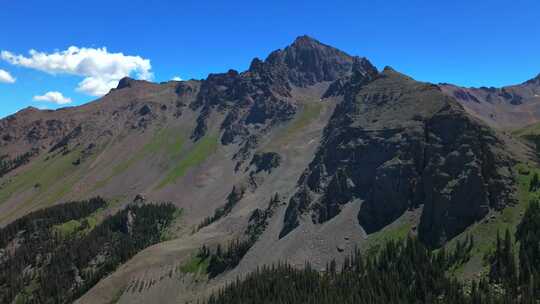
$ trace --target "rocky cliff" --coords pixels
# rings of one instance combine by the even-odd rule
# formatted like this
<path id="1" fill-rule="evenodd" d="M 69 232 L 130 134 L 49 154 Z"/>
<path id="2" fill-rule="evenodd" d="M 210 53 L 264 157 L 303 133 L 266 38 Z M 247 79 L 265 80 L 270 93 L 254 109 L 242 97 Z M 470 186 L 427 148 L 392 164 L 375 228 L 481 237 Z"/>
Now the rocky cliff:
<path id="1" fill-rule="evenodd" d="M 443 94 L 437 86 L 418 82 L 387 67 L 381 74 L 373 77 L 358 77 L 350 81 L 344 93 L 344 100 L 337 108 L 324 132 L 324 139 L 313 160 L 298 182 L 299 190 L 291 199 L 286 214 L 281 238 L 299 225 L 300 218 L 306 213 L 314 223 L 323 223 L 339 214 L 344 205 L 357 199 L 363 201 L 358 216 L 359 223 L 367 233 L 378 231 L 396 219 L 407 210 L 423 206 L 419 230 L 421 239 L 432 246 L 439 246 L 482 218 L 492 209 L 500 209 L 514 201 L 513 192 L 512 158 L 504 149 L 504 144 L 489 127 L 469 116 L 457 101 Z"/>

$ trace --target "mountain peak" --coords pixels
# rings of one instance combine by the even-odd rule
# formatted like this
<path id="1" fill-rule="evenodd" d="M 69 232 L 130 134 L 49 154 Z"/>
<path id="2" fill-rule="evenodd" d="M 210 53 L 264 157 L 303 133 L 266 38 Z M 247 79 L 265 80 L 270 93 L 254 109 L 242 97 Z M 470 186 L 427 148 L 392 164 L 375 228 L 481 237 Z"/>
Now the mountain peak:
<path id="1" fill-rule="evenodd" d="M 398 71 L 397 71 L 393 68 L 389 66 L 385 66 L 381 74 L 384 77 L 389 77 L 397 79 L 399 78 L 402 79 L 413 80 L 411 77 Z"/>
<path id="2" fill-rule="evenodd" d="M 388 74 L 397 73 L 398 73 L 395 69 L 390 66 L 385 66 L 383 69 L 382 73 Z"/>
<path id="3" fill-rule="evenodd" d="M 317 45 L 321 45 L 321 43 L 317 40 L 307 35 L 301 35 L 303 36 L 298 36 L 291 45 L 292 46 L 305 46 L 312 45 L 310 46 Z"/>
<path id="4" fill-rule="evenodd" d="M 352 69 L 354 58 L 344 52 L 320 42 L 311 37 L 305 35 L 297 38 L 293 43 L 282 50 L 278 50 L 271 53 L 265 61 L 265 63 L 275 66 L 285 66 L 288 71 L 290 81 L 295 85 L 301 87 L 305 87 L 320 82 L 329 81 L 333 81 L 345 76 L 350 75 Z"/>
<path id="5" fill-rule="evenodd" d="M 120 80 L 116 88 L 116 89 L 131 88 L 136 87 L 134 86 L 139 86 L 151 83 L 149 81 L 143 80 L 134 79 L 128 76 L 121 78 Z"/>
<path id="6" fill-rule="evenodd" d="M 133 84 L 136 80 L 132 78 L 126 76 L 121 79 L 120 80 L 118 84 L 116 89 L 120 89 L 128 87 L 132 87 Z"/>

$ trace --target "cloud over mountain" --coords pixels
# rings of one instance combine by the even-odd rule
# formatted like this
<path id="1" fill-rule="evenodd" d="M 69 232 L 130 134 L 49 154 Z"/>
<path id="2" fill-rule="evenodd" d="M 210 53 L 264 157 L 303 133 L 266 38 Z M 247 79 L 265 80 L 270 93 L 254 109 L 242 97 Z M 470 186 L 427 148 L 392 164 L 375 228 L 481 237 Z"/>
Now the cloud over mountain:
<path id="1" fill-rule="evenodd" d="M 65 97 L 62 93 L 55 91 L 51 91 L 49 92 L 48 92 L 43 95 L 38 95 L 33 97 L 34 102 L 35 101 L 39 101 L 50 102 L 60 105 L 68 104 L 72 102 L 71 98 Z"/>
<path id="2" fill-rule="evenodd" d="M 124 55 L 123 53 L 110 53 L 105 47 L 101 48 L 81 48 L 72 46 L 65 50 L 52 53 L 41 52 L 34 50 L 29 50 L 29 56 L 18 55 L 8 51 L 1 51 L 0 58 L 14 65 L 21 66 L 41 71 L 52 74 L 64 74 L 75 75 L 85 77 L 78 85 L 77 90 L 92 96 L 101 96 L 107 93 L 110 89 L 115 87 L 120 79 L 126 76 L 133 76 L 140 79 L 148 80 L 152 78 L 151 67 L 150 60 L 137 56 Z"/>

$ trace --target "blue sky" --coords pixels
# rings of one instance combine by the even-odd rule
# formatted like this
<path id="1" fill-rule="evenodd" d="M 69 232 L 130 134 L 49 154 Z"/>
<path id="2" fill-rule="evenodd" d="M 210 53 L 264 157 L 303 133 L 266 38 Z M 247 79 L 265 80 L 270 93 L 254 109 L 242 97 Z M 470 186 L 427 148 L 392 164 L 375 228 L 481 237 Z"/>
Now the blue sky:
<path id="1" fill-rule="evenodd" d="M 354 55 L 366 56 L 379 68 L 389 65 L 419 80 L 434 82 L 448 82 L 468 86 L 499 86 L 524 82 L 540 73 L 540 0 L 490 1 L 422 1 L 418 0 L 396 1 L 318 1 L 280 1 L 185 1 L 120 0 L 114 1 L 44 1 L 32 0 L 22 1 L 0 0 L 0 50 L 9 52 L 11 56 L 23 55 L 30 63 L 0 58 L 0 68 L 16 80 L 0 82 L 0 118 L 28 106 L 51 108 L 81 104 L 97 98 L 98 90 L 84 88 L 90 84 L 110 85 L 123 72 L 160 82 L 178 76 L 184 79 L 205 78 L 208 73 L 225 71 L 230 68 L 245 70 L 253 57 L 264 57 L 273 50 L 288 45 L 299 35 L 306 34 Z M 101 50 L 111 61 L 109 66 L 95 67 L 100 64 L 98 55 L 85 67 L 54 68 L 51 54 L 63 54 L 71 46 L 86 49 L 80 53 Z M 30 48 L 42 53 L 46 59 L 42 62 L 28 55 Z M 47 92 L 59 92 L 63 98 L 53 95 Z M 63 102 L 62 106 L 44 99 Z M 143 67 L 147 60 L 151 67 Z"/>

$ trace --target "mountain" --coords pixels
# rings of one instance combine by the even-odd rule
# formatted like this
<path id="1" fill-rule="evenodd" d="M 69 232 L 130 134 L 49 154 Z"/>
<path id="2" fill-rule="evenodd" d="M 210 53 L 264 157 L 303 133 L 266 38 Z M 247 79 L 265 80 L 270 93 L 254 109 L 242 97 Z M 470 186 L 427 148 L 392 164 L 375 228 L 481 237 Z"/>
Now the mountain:
<path id="1" fill-rule="evenodd" d="M 326 129 L 320 148 L 299 182 L 301 189 L 296 193 L 288 207 L 283 235 L 298 224 L 299 213 L 311 209 L 314 222 L 323 223 L 336 216 L 344 205 L 358 199 L 363 201 L 358 216 L 359 224 L 369 233 L 377 231 L 391 223 L 409 209 L 424 205 L 419 228 L 420 238 L 433 245 L 440 245 L 486 215 L 491 208 L 499 209 L 512 202 L 512 157 L 504 151 L 503 144 L 493 131 L 467 115 L 460 105 L 443 94 L 437 86 L 417 82 L 387 67 L 383 72 L 372 81 L 361 79 L 352 82 L 343 102 L 337 107 Z"/>
<path id="2" fill-rule="evenodd" d="M 248 70 L 211 74 L 205 80 L 171 81 L 159 84 L 126 78 L 105 96 L 85 105 L 52 111 L 27 108 L 0 121 L 0 245 L 0 266 L 19 265 L 9 273 L 20 274 L 18 283 L 9 285 L 0 279 L 0 287 L 9 290 L 10 300 L 36 299 L 43 294 L 27 286 L 48 286 L 46 274 L 54 270 L 64 279 L 53 287 L 61 297 L 56 302 L 101 303 L 174 303 L 200 300 L 260 266 L 284 261 L 301 268 L 307 260 L 317 272 L 334 260 L 341 264 L 357 248 L 370 253 L 389 241 L 414 235 L 428 250 L 451 247 L 474 235 L 470 257 L 458 266 L 465 280 L 485 270 L 482 261 L 495 244 L 497 230 L 517 227 L 529 198 L 529 181 L 536 169 L 534 146 L 524 138 L 503 131 L 498 128 L 526 124 L 514 109 L 536 106 L 537 79 L 518 86 L 499 89 L 467 89 L 419 82 L 388 67 L 379 72 L 366 58 L 353 56 L 304 35 L 283 49 L 272 52 L 265 60 L 253 59 Z M 78 253 L 61 259 L 57 269 L 43 262 L 43 256 L 57 257 L 64 247 Z M 83 212 L 68 211 L 94 197 L 107 202 Z M 43 240 L 40 254 L 19 254 L 36 240 Z M 496 120 L 484 113 L 496 108 L 501 113 L 515 113 Z M 171 202 L 155 212 L 139 207 Z"/>
<path id="3" fill-rule="evenodd" d="M 523 127 L 540 121 L 540 113 L 538 104 L 540 100 L 540 75 L 523 83 L 518 85 L 507 86 L 500 88 L 489 87 L 471 88 L 465 88 L 449 84 L 441 84 L 440 87 L 445 93 L 455 98 L 463 104 L 465 108 L 473 114 L 492 126 L 501 129 L 514 129 Z"/>

